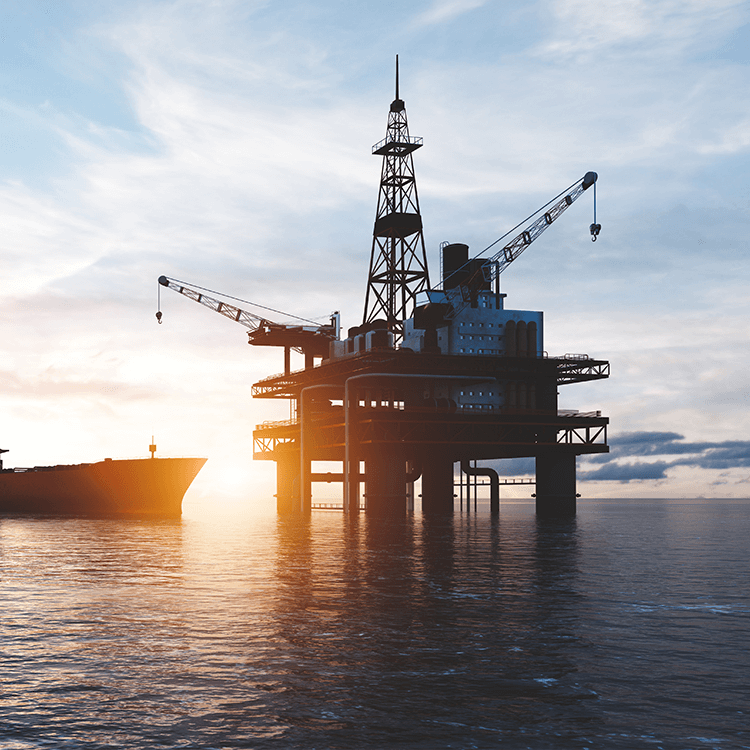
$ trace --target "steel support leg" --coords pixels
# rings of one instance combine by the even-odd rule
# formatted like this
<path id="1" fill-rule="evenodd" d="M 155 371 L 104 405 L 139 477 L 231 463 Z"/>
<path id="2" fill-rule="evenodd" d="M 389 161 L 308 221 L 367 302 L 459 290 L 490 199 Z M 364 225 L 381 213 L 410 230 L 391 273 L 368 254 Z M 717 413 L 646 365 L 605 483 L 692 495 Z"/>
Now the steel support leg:
<path id="1" fill-rule="evenodd" d="M 449 514 L 453 512 L 454 494 L 454 486 L 453 463 L 451 456 L 440 453 L 434 453 L 424 458 L 422 466 L 422 507 L 423 513 L 432 513 Z"/>
<path id="2" fill-rule="evenodd" d="M 571 516 L 576 514 L 576 456 L 565 454 L 543 454 L 536 457 L 536 514 L 542 516 Z"/>
<path id="3" fill-rule="evenodd" d="M 277 482 L 277 513 L 285 515 L 299 512 L 299 478 L 300 460 L 298 451 L 281 451 L 277 448 L 275 452 L 276 458 Z"/>
<path id="4" fill-rule="evenodd" d="M 401 516 L 405 514 L 406 508 L 406 462 L 401 449 L 396 445 L 383 445 L 367 452 L 365 478 L 367 515 L 379 516 Z"/>

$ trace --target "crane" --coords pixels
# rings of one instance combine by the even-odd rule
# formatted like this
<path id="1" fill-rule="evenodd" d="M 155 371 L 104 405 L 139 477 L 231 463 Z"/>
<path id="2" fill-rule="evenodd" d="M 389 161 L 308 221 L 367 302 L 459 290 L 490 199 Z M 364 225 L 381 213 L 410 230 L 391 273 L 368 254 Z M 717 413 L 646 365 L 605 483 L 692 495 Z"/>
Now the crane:
<path id="1" fill-rule="evenodd" d="M 596 172 L 590 171 L 566 190 L 529 217 L 522 225 L 541 212 L 545 211 L 510 241 L 499 251 L 485 261 L 478 258 L 468 261 L 470 272 L 466 281 L 449 288 L 445 288 L 445 278 L 443 282 L 444 289 L 438 293 L 445 308 L 442 316 L 446 322 L 452 320 L 475 299 L 478 292 L 496 280 L 509 265 L 590 187 L 594 186 L 594 222 L 590 226 L 591 240 L 596 241 L 602 225 L 596 223 L 596 207 L 595 186 L 598 176 Z M 484 252 L 490 249 L 506 236 L 506 234 L 486 248 Z M 434 295 L 436 303 L 438 295 Z"/>
<path id="2" fill-rule="evenodd" d="M 340 331 L 339 312 L 333 313 L 328 324 L 321 324 L 260 305 L 248 303 L 266 310 L 299 320 L 307 325 L 277 323 L 206 294 L 209 290 L 162 275 L 158 280 L 159 285 L 169 288 L 248 328 L 248 343 L 255 346 L 282 346 L 285 351 L 285 375 L 290 373 L 290 351 L 294 350 L 305 355 L 305 368 L 313 366 L 314 357 L 328 358 L 330 341 L 338 340 Z M 162 314 L 160 308 L 155 315 L 161 324 Z"/>

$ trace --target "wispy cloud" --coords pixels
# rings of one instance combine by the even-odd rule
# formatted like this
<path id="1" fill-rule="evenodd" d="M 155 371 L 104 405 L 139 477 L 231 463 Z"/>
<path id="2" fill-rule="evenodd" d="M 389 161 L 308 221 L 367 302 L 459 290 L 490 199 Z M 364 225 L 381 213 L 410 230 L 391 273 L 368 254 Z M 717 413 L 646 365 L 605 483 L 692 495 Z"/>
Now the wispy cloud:
<path id="1" fill-rule="evenodd" d="M 664 56 L 692 47 L 710 44 L 748 17 L 748 8 L 742 0 L 719 0 L 709 3 L 698 0 L 615 0 L 605 3 L 593 0 L 551 0 L 548 4 L 556 20 L 553 38 L 542 43 L 544 53 L 556 55 L 574 55 L 594 53 L 615 54 L 626 48 L 638 46 L 644 54 Z"/>
<path id="2" fill-rule="evenodd" d="M 488 0 L 434 0 L 432 6 L 418 15 L 415 19 L 415 24 L 424 26 L 442 23 L 453 19 L 458 16 L 483 6 L 487 4 Z"/>

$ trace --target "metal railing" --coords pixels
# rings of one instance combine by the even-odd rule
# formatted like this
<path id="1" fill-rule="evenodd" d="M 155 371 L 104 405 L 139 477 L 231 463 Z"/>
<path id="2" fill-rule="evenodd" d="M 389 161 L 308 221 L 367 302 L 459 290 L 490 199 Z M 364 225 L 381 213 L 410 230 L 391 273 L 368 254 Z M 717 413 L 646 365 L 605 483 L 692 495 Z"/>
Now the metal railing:
<path id="1" fill-rule="evenodd" d="M 397 146 L 402 144 L 405 145 L 415 145 L 419 146 L 423 144 L 423 137 L 404 136 L 400 136 L 398 140 L 394 140 L 388 136 L 387 136 L 372 147 L 372 153 L 374 153 L 383 147 L 392 143 Z"/>

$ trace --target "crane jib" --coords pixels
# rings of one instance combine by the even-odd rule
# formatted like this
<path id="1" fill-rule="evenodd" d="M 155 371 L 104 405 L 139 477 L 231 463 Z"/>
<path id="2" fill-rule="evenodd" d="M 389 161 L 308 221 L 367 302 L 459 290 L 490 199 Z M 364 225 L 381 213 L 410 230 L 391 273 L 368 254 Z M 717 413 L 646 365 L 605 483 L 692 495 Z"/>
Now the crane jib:
<path id="1" fill-rule="evenodd" d="M 295 318 L 312 325 L 304 326 L 296 324 L 275 323 L 252 313 L 198 291 L 176 280 L 161 275 L 158 280 L 160 286 L 165 286 L 242 325 L 249 329 L 250 343 L 255 345 L 276 346 L 284 346 L 306 354 L 315 351 L 314 357 L 325 357 L 328 353 L 328 342 L 333 339 L 338 339 L 338 327 L 333 322 L 322 325 L 310 320 L 279 311 L 275 311 L 282 315 Z M 161 323 L 161 310 L 158 310 L 156 318 Z M 250 302 L 270 311 L 274 309 Z"/>

